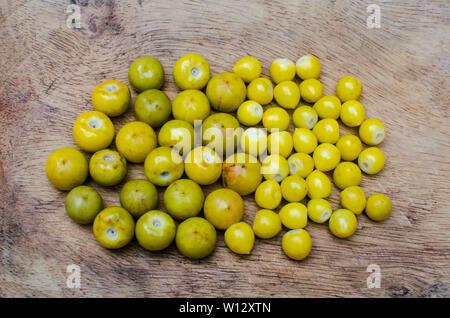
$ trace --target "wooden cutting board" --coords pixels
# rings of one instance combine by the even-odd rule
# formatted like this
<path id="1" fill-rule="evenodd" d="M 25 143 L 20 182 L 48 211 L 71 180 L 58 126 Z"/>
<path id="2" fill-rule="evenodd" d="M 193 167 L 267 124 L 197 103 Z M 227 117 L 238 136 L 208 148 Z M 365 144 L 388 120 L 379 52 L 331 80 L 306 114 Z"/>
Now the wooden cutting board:
<path id="1" fill-rule="evenodd" d="M 100 297 L 123 296 L 149 297 L 178 296 L 217 296 L 308 297 L 315 296 L 434 297 L 449 296 L 450 264 L 450 211 L 448 185 L 450 175 L 449 74 L 450 8 L 447 1 L 421 1 L 419 5 L 406 1 L 377 1 L 380 11 L 380 28 L 367 28 L 369 1 L 183 1 L 131 0 L 115 1 L 99 0 L 71 1 L 79 4 L 81 29 L 69 28 L 66 22 L 71 13 L 70 1 L 0 1 L 0 6 L 0 161 L 0 296 L 29 296 Z M 209 61 L 213 74 L 231 70 L 234 63 L 241 57 L 249 55 L 257 57 L 263 65 L 263 75 L 267 77 L 270 64 L 275 58 L 289 58 L 294 60 L 307 53 L 315 54 L 322 63 L 321 79 L 326 94 L 333 94 L 337 80 L 344 75 L 352 75 L 363 81 L 364 91 L 361 100 L 369 117 L 379 118 L 387 126 L 387 137 L 380 147 L 386 154 L 387 162 L 383 171 L 375 176 L 363 175 L 362 186 L 366 193 L 383 192 L 391 197 L 393 205 L 392 217 L 381 223 L 372 222 L 364 215 L 358 216 L 358 229 L 353 237 L 343 240 L 332 237 L 326 225 L 309 224 L 307 228 L 313 239 L 312 253 L 304 262 L 289 260 L 281 250 L 282 233 L 273 239 L 257 240 L 251 256 L 238 256 L 228 250 L 219 231 L 217 247 L 212 256 L 202 260 L 192 261 L 181 256 L 173 245 L 163 252 L 153 253 L 141 249 L 135 241 L 119 251 L 110 251 L 101 247 L 94 238 L 91 226 L 80 226 L 70 221 L 64 210 L 65 192 L 58 191 L 48 183 L 44 170 L 45 162 L 52 151 L 64 146 L 73 146 L 72 125 L 78 114 L 93 109 L 90 99 L 93 88 L 104 79 L 115 79 L 127 82 L 128 67 L 135 58 L 148 55 L 158 58 L 166 69 L 166 82 L 163 89 L 172 100 L 177 93 L 172 77 L 172 66 L 179 57 L 190 52 L 200 53 Z M 81 271 L 81 289 L 68 288 L 66 284 L 69 264 L 78 265 Z M 100 192 L 108 206 L 119 204 L 118 195 L 121 186 L 105 189 L 89 181 Z M 378 265 L 381 273 L 381 288 L 368 288 L 367 281 L 371 264 Z M 244 221 L 251 222 L 257 209 L 252 196 L 246 196 Z M 136 117 L 132 108 L 123 116 L 113 120 L 117 130 Z M 127 180 L 143 176 L 143 166 L 130 164 Z M 330 199 L 334 209 L 339 208 L 338 191 L 334 187 Z M 206 194 L 222 186 L 218 183 L 205 189 Z M 357 129 L 342 129 L 341 133 L 357 133 Z"/>

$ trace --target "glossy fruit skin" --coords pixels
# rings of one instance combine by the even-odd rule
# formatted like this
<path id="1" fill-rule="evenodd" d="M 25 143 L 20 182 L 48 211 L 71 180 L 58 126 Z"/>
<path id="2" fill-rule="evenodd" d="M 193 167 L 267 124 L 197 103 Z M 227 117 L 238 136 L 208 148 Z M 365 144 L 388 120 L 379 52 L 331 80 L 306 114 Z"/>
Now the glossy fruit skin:
<path id="1" fill-rule="evenodd" d="M 311 79 L 315 79 L 319 78 L 321 70 L 321 66 L 319 60 L 315 57 L 312 55 L 308 54 L 308 55 L 303 56 L 297 60 L 296 65 L 296 72 L 300 79 L 304 80 Z"/>
<path id="2" fill-rule="evenodd" d="M 96 216 L 103 208 L 103 202 L 102 198 L 98 192 L 94 188 L 87 186 L 79 186 L 74 188 L 70 191 L 66 197 L 65 202 L 65 209 L 69 217 L 75 222 L 81 224 L 89 224 L 93 222 Z"/>
<path id="3" fill-rule="evenodd" d="M 263 177 L 261 173 L 261 165 L 257 159 L 257 158 L 246 153 L 236 153 L 226 158 L 222 170 L 222 174 L 223 186 L 231 189 L 243 196 L 253 193 L 261 182 Z"/>
<path id="4" fill-rule="evenodd" d="M 157 210 L 151 210 L 141 216 L 136 223 L 136 227 L 135 231 L 137 240 L 140 246 L 150 251 L 159 251 L 168 247 L 174 239 L 176 234 L 176 226 L 174 221 L 170 215 L 164 212 Z"/>
<path id="5" fill-rule="evenodd" d="M 296 202 L 292 202 L 287 204 L 280 210 L 279 215 L 282 223 L 286 228 L 291 229 L 300 229 L 306 227 L 308 219 L 307 211 L 307 207 L 301 203 Z"/>
<path id="6" fill-rule="evenodd" d="M 158 205 L 159 200 L 158 196 L 158 192 L 155 186 L 150 182 L 146 180 L 142 179 L 134 179 L 136 180 L 131 180 L 125 183 L 121 190 L 119 195 L 120 201 L 121 206 L 125 209 L 132 215 L 137 218 L 141 216 L 146 212 L 155 209 Z"/>
<path id="7" fill-rule="evenodd" d="M 364 121 L 365 117 L 365 110 L 362 104 L 359 102 L 355 100 L 349 100 L 342 104 L 340 118 L 341 120 L 346 126 L 351 127 L 356 127 L 360 125 Z"/>
<path id="8" fill-rule="evenodd" d="M 92 178 L 95 182 L 101 185 L 106 186 L 113 186 L 118 184 L 124 179 L 127 174 L 127 163 L 125 158 L 119 153 L 115 151 L 109 149 L 106 149 L 95 152 L 90 159 L 89 164 L 89 171 Z"/>
<path id="9" fill-rule="evenodd" d="M 310 173 L 306 179 L 306 181 L 308 188 L 308 195 L 310 199 L 325 198 L 329 196 L 331 192 L 331 182 L 327 176 L 322 172 L 318 170 L 314 170 L 314 171 Z"/>
<path id="10" fill-rule="evenodd" d="M 237 75 L 233 73 L 226 73 L 228 72 L 218 74 L 211 78 L 207 85 L 206 94 L 211 104 L 211 106 L 214 110 L 222 112 L 233 112 L 243 103 L 246 97 L 246 87 L 244 81 Z"/>
<path id="11" fill-rule="evenodd" d="M 323 223 L 327 221 L 330 217 L 332 213 L 332 208 L 331 204 L 327 201 L 323 199 L 319 198 L 315 199 L 313 199 L 309 200 L 307 206 L 308 216 L 313 222 L 318 223 Z"/>
<path id="12" fill-rule="evenodd" d="M 184 171 L 184 165 L 182 157 L 178 153 L 178 152 L 168 147 L 159 147 L 150 152 L 150 153 L 145 160 L 144 165 L 144 171 L 146 176 L 150 182 L 158 186 L 167 186 L 182 176 Z"/>
<path id="13" fill-rule="evenodd" d="M 339 238 L 345 238 L 349 237 L 355 233 L 357 226 L 357 219 L 354 213 L 346 209 L 341 209 L 334 211 L 329 220 L 329 228 L 333 235 Z"/>
<path id="14" fill-rule="evenodd" d="M 273 210 L 277 208 L 281 202 L 282 199 L 281 188 L 279 183 L 273 180 L 266 180 L 260 184 L 256 190 L 255 195 L 255 201 L 260 208 Z"/>
<path id="15" fill-rule="evenodd" d="M 152 57 L 142 57 L 135 60 L 131 65 L 129 69 L 128 76 L 129 81 L 135 91 L 139 93 L 149 89 L 159 89 L 163 86 L 164 82 L 165 73 L 163 67 L 160 62 L 156 59 Z"/>
<path id="16" fill-rule="evenodd" d="M 286 158 L 290 155 L 293 149 L 293 140 L 292 136 L 289 132 L 285 131 L 277 131 L 279 132 L 274 132 L 269 135 L 267 141 L 268 150 L 269 154 L 278 154 Z"/>
<path id="17" fill-rule="evenodd" d="M 112 206 L 104 209 L 95 218 L 93 226 L 93 231 L 96 238 L 103 247 L 110 249 L 117 249 L 125 246 L 133 239 L 135 231 L 135 223 L 132 216 L 124 209 L 116 206 Z"/>
<path id="18" fill-rule="evenodd" d="M 114 137 L 114 126 L 111 120 L 104 113 L 97 111 L 90 111 L 81 114 L 76 120 L 73 127 L 73 136 L 75 141 L 80 148 L 88 152 L 94 152 L 108 147 L 111 143 Z"/>
<path id="19" fill-rule="evenodd" d="M 189 179 L 178 179 L 168 186 L 164 194 L 164 204 L 169 214 L 177 220 L 184 220 L 191 217 L 197 216 L 203 208 L 204 196 L 202 189 L 197 183 Z"/>
<path id="20" fill-rule="evenodd" d="M 178 59 L 173 68 L 173 77 L 176 84 L 181 90 L 194 89 L 203 89 L 206 85 L 211 75 L 210 71 L 210 67 L 207 61 L 200 55 L 193 53 L 185 55 Z"/>
<path id="21" fill-rule="evenodd" d="M 239 222 L 234 224 L 227 228 L 225 232 L 224 237 L 225 242 L 229 249 L 235 253 L 240 254 L 246 255 L 250 253 L 254 246 L 255 236 L 252 228 L 247 223 L 243 222 Z"/>
<path id="22" fill-rule="evenodd" d="M 375 147 L 369 147 L 364 150 L 359 154 L 358 159 L 358 163 L 361 170 L 368 174 L 376 174 L 381 171 L 384 166 L 385 162 L 385 156 L 383 152 L 379 148 Z"/>
<path id="23" fill-rule="evenodd" d="M 341 111 L 341 102 L 336 96 L 330 95 L 329 95 L 321 97 L 317 102 L 316 101 L 313 107 L 316 111 L 319 117 L 323 119 L 330 118 L 334 119 L 338 119 L 340 117 Z"/>
<path id="24" fill-rule="evenodd" d="M 131 98 L 130 92 L 128 87 L 125 83 L 115 80 L 108 80 L 103 82 L 96 86 L 92 94 L 92 104 L 96 110 L 104 113 L 109 116 L 114 117 L 119 116 L 126 112 L 130 104 Z"/>
<path id="25" fill-rule="evenodd" d="M 191 217 L 179 224 L 176 234 L 176 245 L 181 254 L 189 258 L 196 259 L 201 259 L 211 254 L 215 247 L 217 239 L 216 231 L 214 227 L 210 222 L 203 218 L 197 217 Z"/>
<path id="26" fill-rule="evenodd" d="M 323 119 L 318 122 L 314 127 L 312 131 L 316 136 L 319 142 L 322 143 L 327 143 L 334 144 L 338 141 L 339 137 L 339 126 L 338 122 L 334 119 L 329 118 L 327 119 Z"/>
<path id="27" fill-rule="evenodd" d="M 344 189 L 340 194 L 340 200 L 342 207 L 351 211 L 356 214 L 361 214 L 364 209 L 366 205 L 366 199 L 364 191 L 358 186 L 351 186 Z"/>
<path id="28" fill-rule="evenodd" d="M 293 137 L 294 147 L 296 152 L 309 154 L 313 152 L 316 148 L 318 144 L 318 141 L 316 136 L 313 132 L 308 129 L 304 128 L 296 128 L 294 131 Z"/>
<path id="29" fill-rule="evenodd" d="M 262 209 L 257 212 L 254 221 L 253 226 L 253 230 L 256 236 L 263 239 L 268 239 L 276 236 L 280 232 L 282 227 L 280 218 L 278 214 L 270 210 Z"/>
<path id="30" fill-rule="evenodd" d="M 187 155 L 185 159 L 185 171 L 188 178 L 201 185 L 207 185 L 211 184 L 215 182 L 220 178 L 222 171 L 222 160 L 219 156 L 213 149 L 203 146 L 195 148 L 190 152 Z"/>
<path id="31" fill-rule="evenodd" d="M 276 182 L 280 182 L 289 175 L 289 166 L 287 160 L 283 157 L 279 155 L 268 155 L 262 162 L 262 172 L 266 180 L 275 180 Z"/>
<path id="32" fill-rule="evenodd" d="M 281 183 L 281 192 L 284 199 L 289 202 L 298 202 L 302 200 L 306 197 L 308 190 L 306 181 L 301 177 L 295 175 L 286 177 Z"/>
<path id="33" fill-rule="evenodd" d="M 262 105 L 269 104 L 273 99 L 273 85 L 271 81 L 266 78 L 260 77 L 251 81 L 247 88 L 247 93 L 248 99 L 253 100 L 257 102 Z"/>
<path id="34" fill-rule="evenodd" d="M 337 167 L 341 159 L 339 150 L 335 145 L 328 143 L 322 143 L 314 150 L 313 157 L 314 164 L 316 169 L 322 171 L 327 172 L 325 171 L 330 171 Z"/>
<path id="35" fill-rule="evenodd" d="M 358 100 L 362 93 L 362 83 L 358 80 L 357 79 L 350 76 L 343 76 L 338 82 L 336 86 L 336 94 L 337 96 L 341 101 L 343 103 L 349 100 Z"/>
<path id="36" fill-rule="evenodd" d="M 273 61 L 271 65 L 269 70 L 272 81 L 278 84 L 285 81 L 292 81 L 294 78 L 296 74 L 296 66 L 294 62 L 289 59 L 284 58 L 280 58 Z"/>
<path id="37" fill-rule="evenodd" d="M 356 186 L 360 184 L 361 178 L 361 174 L 362 174 L 360 169 L 357 165 L 352 162 L 341 162 L 337 166 L 333 172 L 333 180 L 336 186 L 341 190 L 351 186 Z"/>
<path id="38" fill-rule="evenodd" d="M 204 205 L 204 214 L 206 219 L 218 229 L 225 230 L 233 224 L 238 223 L 242 219 L 244 212 L 244 202 L 240 195 L 236 192 L 230 189 L 222 188 L 224 189 L 219 189 L 212 192 L 206 197 Z"/>
<path id="39" fill-rule="evenodd" d="M 275 86 L 274 91 L 274 97 L 277 103 L 282 107 L 288 109 L 295 109 L 299 103 L 300 99 L 300 91 L 299 87 L 295 82 L 291 81 L 284 81 Z"/>
<path id="40" fill-rule="evenodd" d="M 357 159 L 359 155 L 362 150 L 362 145 L 361 141 L 357 136 L 353 135 L 343 135 L 343 136 L 339 138 L 336 144 L 336 146 L 339 150 L 341 155 L 341 159 L 347 161 L 353 161 Z"/>
<path id="41" fill-rule="evenodd" d="M 157 147 L 157 137 L 155 132 L 152 127 L 145 123 L 138 121 L 128 123 L 120 129 L 116 137 L 116 146 L 118 151 L 129 161 L 135 163 L 143 163 L 148 154 Z"/>
<path id="42" fill-rule="evenodd" d="M 293 153 L 288 159 L 288 160 L 290 175 L 294 175 L 298 176 L 302 178 L 306 178 L 314 169 L 314 162 L 311 156 L 307 154 L 303 153 Z"/>
<path id="43" fill-rule="evenodd" d="M 158 136 L 158 141 L 160 146 L 168 147 L 172 147 L 176 150 L 181 154 L 187 154 L 193 148 L 194 144 L 194 130 L 193 126 L 189 123 L 185 121 L 181 120 L 170 120 L 163 125 L 160 130 Z"/>
<path id="44" fill-rule="evenodd" d="M 391 213 L 392 208 L 392 204 L 390 199 L 386 195 L 378 193 L 370 195 L 367 201 L 367 205 L 366 203 L 365 211 L 367 215 L 371 220 L 376 221 L 382 221 L 389 217 Z"/>
<path id="45" fill-rule="evenodd" d="M 359 129 L 359 135 L 362 141 L 366 144 L 370 146 L 374 146 L 380 144 L 384 140 L 386 133 L 384 124 L 380 120 L 373 118 L 371 118 L 364 121 L 361 125 Z"/>
<path id="46" fill-rule="evenodd" d="M 263 109 L 261 105 L 255 101 L 249 100 L 247 101 L 246 101 L 240 105 L 237 111 L 237 117 L 240 123 L 246 126 L 254 126 L 258 124 L 262 119 L 263 113 Z"/>
<path id="47" fill-rule="evenodd" d="M 302 260 L 306 258 L 310 253 L 312 247 L 312 243 L 311 238 L 309 234 L 306 230 L 302 229 L 294 229 L 296 230 L 291 230 L 287 232 L 283 235 L 282 244 L 282 248 L 285 254 L 290 258 L 294 260 Z"/>
<path id="48" fill-rule="evenodd" d="M 204 120 L 210 113 L 210 105 L 209 101 L 207 97 L 202 91 L 193 89 L 187 89 L 177 94 L 177 95 L 173 101 L 172 108 L 173 117 L 179 120 L 183 120 L 193 125 L 195 120 Z"/>
<path id="49" fill-rule="evenodd" d="M 302 82 L 299 84 L 301 98 L 305 101 L 309 103 L 314 103 L 320 99 L 323 95 L 323 86 L 321 82 L 316 79 L 309 79 Z"/>
<path id="50" fill-rule="evenodd" d="M 262 69 L 260 63 L 256 58 L 249 56 L 240 59 L 236 62 L 233 68 L 233 72 L 243 79 L 242 80 L 246 83 L 248 83 L 257 78 L 260 77 Z"/>
<path id="51" fill-rule="evenodd" d="M 289 126 L 290 117 L 286 110 L 280 107 L 273 107 L 266 110 L 263 114 L 262 122 L 264 127 L 266 128 L 268 132 L 278 131 L 282 131 L 286 130 Z"/>
<path id="52" fill-rule="evenodd" d="M 297 108 L 296 108 L 292 116 L 294 125 L 295 127 L 300 128 L 312 129 L 314 127 L 318 120 L 318 115 L 316 111 L 312 107 L 308 106 L 301 106 Z"/>
<path id="53" fill-rule="evenodd" d="M 243 151 L 253 156 L 257 156 L 263 154 L 267 149 L 267 135 L 264 129 L 252 127 L 245 130 L 241 136 L 240 141 L 240 146 Z"/>
<path id="54" fill-rule="evenodd" d="M 155 89 L 149 89 L 139 94 L 136 99 L 134 106 L 137 119 L 148 124 L 154 128 L 158 128 L 162 126 L 169 118 L 172 110 L 172 106 L 170 100 L 165 93 L 159 90 Z"/>
<path id="55" fill-rule="evenodd" d="M 72 189 L 84 183 L 88 175 L 88 162 L 82 153 L 73 147 L 64 147 L 53 152 L 49 157 L 46 163 L 46 174 L 51 184 L 56 188 L 60 190 L 67 191 Z"/>
<path id="56" fill-rule="evenodd" d="M 234 153 L 238 146 L 242 130 L 237 119 L 233 116 L 227 113 L 215 113 L 205 119 L 202 125 L 202 139 L 203 145 L 207 146 L 215 150 L 219 156 L 223 156 L 225 154 L 229 154 Z"/>

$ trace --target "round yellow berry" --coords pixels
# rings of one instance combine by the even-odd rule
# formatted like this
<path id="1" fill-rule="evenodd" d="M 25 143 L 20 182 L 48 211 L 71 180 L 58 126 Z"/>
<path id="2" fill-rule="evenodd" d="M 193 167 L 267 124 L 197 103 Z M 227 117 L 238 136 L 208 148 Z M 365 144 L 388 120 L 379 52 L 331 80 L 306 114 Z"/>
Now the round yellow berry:
<path id="1" fill-rule="evenodd" d="M 210 78 L 210 68 L 208 62 L 202 56 L 197 54 L 192 53 L 183 56 L 177 60 L 173 68 L 173 77 L 176 84 L 179 88 L 183 90 L 190 89 L 201 89 L 205 87 L 208 82 Z"/>
<path id="2" fill-rule="evenodd" d="M 263 175 L 266 180 L 274 180 L 280 182 L 289 175 L 289 166 L 287 160 L 283 157 L 279 155 L 268 155 L 262 162 L 262 171 Z"/>
<path id="3" fill-rule="evenodd" d="M 271 238 L 275 236 L 280 232 L 282 227 L 280 218 L 278 214 L 270 210 L 262 209 L 257 212 L 254 221 L 253 226 L 253 230 L 256 236 L 263 239 L 267 239 Z"/>
<path id="4" fill-rule="evenodd" d="M 80 148 L 88 152 L 94 152 L 108 147 L 111 143 L 114 137 L 114 126 L 109 117 L 102 112 L 96 111 L 87 111 L 89 112 L 82 113 L 76 120 L 73 127 L 73 136 L 76 143 Z"/>
<path id="5" fill-rule="evenodd" d="M 313 107 L 316 111 L 319 117 L 323 119 L 327 118 L 338 119 L 340 115 L 341 111 L 341 103 L 339 99 L 335 96 L 331 95 L 321 97 L 317 102 L 316 101 Z"/>
<path id="6" fill-rule="evenodd" d="M 306 181 L 301 177 L 294 175 L 292 175 L 285 178 L 281 183 L 281 192 L 282 196 L 286 201 L 291 202 L 298 202 L 302 200 L 306 197 L 308 190 Z"/>
<path id="7" fill-rule="evenodd" d="M 340 189 L 344 189 L 351 186 L 356 186 L 360 184 L 361 178 L 361 170 L 357 165 L 352 162 L 341 162 L 335 169 L 333 173 L 333 179 L 336 186 Z"/>
<path id="8" fill-rule="evenodd" d="M 336 86 L 336 94 L 337 96 L 343 103 L 349 100 L 358 100 L 361 95 L 362 91 L 362 83 L 358 80 L 350 76 L 343 76 L 338 82 Z"/>
<path id="9" fill-rule="evenodd" d="M 209 115 L 210 111 L 210 104 L 208 99 L 206 95 L 200 90 L 189 89 L 181 92 L 177 95 L 173 101 L 172 106 L 172 111 L 174 119 L 182 120 L 186 121 L 192 125 L 193 125 L 195 120 L 203 120 Z"/>
<path id="10" fill-rule="evenodd" d="M 104 113 L 109 116 L 113 117 L 121 115 L 128 109 L 130 103 L 131 97 L 129 89 L 127 85 L 119 81 L 113 80 L 107 80 L 107 81 L 100 83 L 94 90 L 92 94 L 92 104 L 96 110 Z"/>
<path id="11" fill-rule="evenodd" d="M 246 101 L 240 105 L 237 111 L 237 117 L 240 123 L 246 126 L 254 126 L 259 123 L 262 119 L 263 115 L 263 109 L 261 105 L 255 101 L 249 100 L 247 101 Z"/>
<path id="12" fill-rule="evenodd" d="M 327 176 L 327 175 L 322 172 L 318 170 L 314 170 L 314 171 L 310 173 L 306 179 L 308 190 L 308 195 L 310 199 L 325 198 L 329 196 L 331 192 L 331 182 Z"/>
<path id="13" fill-rule="evenodd" d="M 346 209 L 339 209 L 334 212 L 331 216 L 329 222 L 329 228 L 333 235 L 340 238 L 346 238 L 354 234 L 356 230 L 357 226 L 357 219 L 354 213 Z"/>
<path id="14" fill-rule="evenodd" d="M 235 253 L 240 254 L 250 254 L 251 250 L 252 250 L 254 245 L 255 237 L 253 230 L 250 225 L 244 222 L 240 222 L 234 224 L 227 228 L 225 232 L 224 237 L 225 242 L 229 249 Z"/>
<path id="15" fill-rule="evenodd" d="M 170 120 L 163 125 L 160 130 L 158 136 L 158 141 L 161 146 L 172 147 L 177 150 L 178 150 L 180 154 L 185 154 L 193 148 L 194 144 L 194 130 L 193 126 L 189 123 L 185 121 L 181 120 Z"/>
<path id="16" fill-rule="evenodd" d="M 270 74 L 271 78 L 276 84 L 280 83 L 284 81 L 290 81 L 295 78 L 296 72 L 296 66 L 294 62 L 289 59 L 281 58 L 273 61 L 270 67 Z"/>
<path id="17" fill-rule="evenodd" d="M 352 161 L 357 159 L 359 155 L 362 150 L 362 145 L 361 141 L 357 136 L 353 135 L 345 135 L 341 137 L 340 137 L 337 143 L 336 142 L 336 146 L 339 150 L 341 155 L 341 159 L 347 161 Z"/>
<path id="18" fill-rule="evenodd" d="M 383 152 L 379 148 L 375 147 L 371 147 L 366 149 L 361 152 L 358 158 L 358 163 L 361 170 L 368 174 L 376 174 L 381 171 L 384 166 L 385 162 L 385 156 Z"/>
<path id="19" fill-rule="evenodd" d="M 308 55 L 303 56 L 297 60 L 296 65 L 296 69 L 298 77 L 303 80 L 311 79 L 315 79 L 319 78 L 321 70 L 321 66 L 319 60 L 315 57 L 312 55 L 308 54 Z"/>
<path id="20" fill-rule="evenodd" d="M 293 137 L 294 147 L 296 151 L 296 152 L 309 154 L 313 152 L 316 148 L 318 144 L 318 141 L 316 136 L 313 132 L 308 129 L 304 128 L 296 128 L 294 131 Z"/>
<path id="21" fill-rule="evenodd" d="M 262 71 L 260 62 L 255 58 L 250 56 L 248 56 L 240 59 L 236 62 L 233 68 L 233 72 L 236 74 L 240 77 L 241 77 L 244 82 L 248 83 L 257 78 L 260 77 Z"/>
<path id="22" fill-rule="evenodd" d="M 306 258 L 310 253 L 312 247 L 312 243 L 311 238 L 309 234 L 306 230 L 302 229 L 294 229 L 296 230 L 291 230 L 287 232 L 283 235 L 282 244 L 282 248 L 285 254 L 290 258 L 296 260 L 302 260 Z"/>
<path id="23" fill-rule="evenodd" d="M 349 100 L 342 104 L 340 118 L 341 120 L 346 126 L 351 127 L 356 127 L 360 125 L 364 121 L 365 115 L 365 110 L 362 104 L 359 102 L 355 100 Z"/>
<path id="24" fill-rule="evenodd" d="M 386 133 L 384 124 L 378 119 L 371 118 L 364 121 L 361 125 L 359 129 L 359 135 L 362 141 L 366 144 L 370 146 L 374 146 L 380 144 L 384 140 Z"/>
<path id="25" fill-rule="evenodd" d="M 269 132 L 276 131 L 276 130 L 281 131 L 286 130 L 289 126 L 290 117 L 286 110 L 280 107 L 273 107 L 266 110 L 263 115 L 262 121 L 263 125 Z"/>
<path id="26" fill-rule="evenodd" d="M 244 152 L 253 156 L 258 156 L 265 152 L 267 148 L 267 135 L 264 129 L 252 127 L 245 130 L 241 136 L 240 141 L 240 147 Z"/>
<path id="27" fill-rule="evenodd" d="M 204 146 L 199 147 L 195 148 L 188 153 L 185 159 L 185 172 L 188 177 L 195 182 L 201 185 L 208 185 L 213 183 L 217 181 L 221 175 L 222 171 L 222 160 L 214 150 L 208 147 Z"/>
<path id="28" fill-rule="evenodd" d="M 334 119 L 329 118 L 327 119 L 323 119 L 318 122 L 314 127 L 312 131 L 316 136 L 319 142 L 322 143 L 327 143 L 334 144 L 338 141 L 339 137 L 339 126 L 338 122 Z"/>
<path id="29" fill-rule="evenodd" d="M 213 76 L 209 81 L 206 88 L 206 94 L 210 102 L 213 109 L 220 112 L 233 112 L 245 101 L 246 95 L 246 87 L 244 82 L 237 74 L 226 72 Z"/>
<path id="30" fill-rule="evenodd" d="M 265 78 L 260 77 L 251 81 L 247 88 L 247 93 L 248 99 L 253 100 L 257 102 L 262 105 L 265 105 L 269 103 L 273 100 L 273 85 L 270 80 Z"/>
<path id="31" fill-rule="evenodd" d="M 291 154 L 293 147 L 293 140 L 292 136 L 289 132 L 285 131 L 280 131 L 278 132 L 274 132 L 269 135 L 267 140 L 268 144 L 268 150 L 269 154 L 278 154 L 286 158 Z"/>
<path id="32" fill-rule="evenodd" d="M 156 134 L 151 126 L 143 122 L 137 121 L 128 123 L 119 130 L 115 141 L 117 149 L 128 161 L 135 163 L 143 163 L 150 152 L 157 147 L 157 138 Z"/>
<path id="33" fill-rule="evenodd" d="M 378 193 L 370 195 L 367 201 L 366 208 L 366 213 L 369 218 L 375 221 L 381 221 L 386 219 L 390 215 L 392 208 L 392 204 L 390 199 L 386 195 Z"/>
<path id="34" fill-rule="evenodd" d="M 316 79 L 307 79 L 300 83 L 300 86 L 299 84 L 301 98 L 305 101 L 309 103 L 314 103 L 320 99 L 323 95 L 323 86 L 321 82 Z"/>
<path id="35" fill-rule="evenodd" d="M 279 214 L 282 223 L 286 228 L 291 229 L 300 229 L 306 227 L 308 219 L 307 208 L 302 203 L 294 202 L 286 204 L 280 211 Z"/>
<path id="36" fill-rule="evenodd" d="M 311 107 L 309 106 L 301 106 L 296 109 L 295 110 L 293 114 L 293 122 L 295 127 L 302 128 L 312 129 L 316 124 L 318 120 L 318 115 L 316 111 Z"/>
<path id="37" fill-rule="evenodd" d="M 308 216 L 313 222 L 318 223 L 323 223 L 327 221 L 330 217 L 332 213 L 332 208 L 331 204 L 327 201 L 323 199 L 319 198 L 315 199 L 312 199 L 308 201 L 307 208 Z"/>
<path id="38" fill-rule="evenodd" d="M 307 154 L 303 153 L 294 153 L 288 158 L 288 162 L 290 171 L 290 175 L 294 175 L 298 176 L 302 178 L 306 178 L 314 169 L 314 162 L 311 156 Z"/>
<path id="39" fill-rule="evenodd" d="M 340 194 L 340 200 L 342 207 L 351 211 L 356 214 L 361 214 L 366 206 L 366 198 L 363 189 L 358 186 L 351 186 L 344 189 Z"/>
<path id="40" fill-rule="evenodd" d="M 314 151 L 313 155 L 313 159 L 316 169 L 324 172 L 334 170 L 332 169 L 336 168 L 340 161 L 340 152 L 336 146 L 329 143 L 323 143 L 318 146 Z"/>
<path id="41" fill-rule="evenodd" d="M 218 229 L 225 230 L 233 224 L 238 223 L 242 219 L 244 212 L 244 203 L 242 197 L 236 192 L 230 189 L 223 188 L 211 192 L 206 198 L 204 204 L 204 215 L 206 219 Z"/>
<path id="42" fill-rule="evenodd" d="M 273 180 L 266 180 L 260 184 L 256 190 L 255 195 L 255 200 L 258 205 L 259 206 L 264 209 L 276 209 L 281 202 L 282 197 L 280 184 Z"/>
<path id="43" fill-rule="evenodd" d="M 287 109 L 295 109 L 299 103 L 300 99 L 300 91 L 299 86 L 295 82 L 291 81 L 284 81 L 275 86 L 274 91 L 274 97 L 277 103 L 281 106 Z"/>

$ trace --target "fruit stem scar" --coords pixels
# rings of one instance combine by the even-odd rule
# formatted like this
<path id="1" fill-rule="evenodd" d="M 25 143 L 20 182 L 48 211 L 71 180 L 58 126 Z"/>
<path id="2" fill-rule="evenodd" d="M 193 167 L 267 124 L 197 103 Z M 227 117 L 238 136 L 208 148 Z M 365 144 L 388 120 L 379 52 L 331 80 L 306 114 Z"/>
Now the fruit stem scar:
<path id="1" fill-rule="evenodd" d="M 118 234 L 116 230 L 117 229 L 112 228 L 108 228 L 106 232 L 106 234 L 109 239 L 113 240 L 117 239 L 117 234 Z"/>

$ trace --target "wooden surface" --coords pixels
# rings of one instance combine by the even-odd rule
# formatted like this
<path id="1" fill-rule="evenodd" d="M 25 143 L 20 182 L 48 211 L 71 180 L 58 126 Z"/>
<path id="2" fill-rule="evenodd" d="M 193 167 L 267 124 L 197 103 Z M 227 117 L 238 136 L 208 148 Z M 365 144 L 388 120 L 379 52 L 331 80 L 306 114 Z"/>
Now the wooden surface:
<path id="1" fill-rule="evenodd" d="M 0 7 L 0 169 L 0 296 L 39 296 L 90 297 L 130 296 L 145 297 L 182 296 L 221 296 L 306 297 L 317 296 L 432 297 L 449 296 L 450 270 L 449 200 L 448 183 L 450 178 L 449 71 L 450 9 L 447 1 L 376 1 L 381 10 L 381 29 L 366 28 L 368 1 L 167 1 L 163 0 L 81 1 L 81 29 L 69 29 L 66 24 L 68 1 L 16 1 L 0 0 Z M 52 188 L 45 175 L 44 165 L 51 152 L 63 146 L 75 146 L 71 132 L 73 122 L 80 113 L 93 109 L 90 100 L 92 90 L 100 82 L 107 79 L 127 80 L 128 67 L 135 58 L 149 54 L 161 60 L 167 75 L 164 90 L 173 101 L 177 91 L 172 78 L 172 66 L 179 57 L 190 52 L 199 52 L 209 61 L 213 74 L 230 70 L 237 59 L 248 54 L 257 57 L 262 63 L 265 77 L 272 59 L 284 57 L 294 60 L 307 53 L 315 54 L 322 63 L 322 80 L 326 94 L 333 94 L 336 82 L 341 76 L 350 74 L 360 79 L 365 87 L 361 101 L 366 106 L 367 116 L 380 118 L 387 126 L 387 137 L 381 146 L 387 157 L 387 164 L 381 173 L 374 177 L 363 176 L 362 186 L 366 193 L 381 192 L 390 195 L 393 205 L 392 217 L 381 223 L 372 222 L 364 215 L 358 216 L 358 232 L 348 240 L 334 238 L 325 225 L 309 224 L 307 228 L 313 238 L 313 249 L 308 259 L 302 262 L 289 261 L 280 248 L 282 234 L 271 240 L 257 240 L 251 256 L 237 256 L 227 249 L 219 231 L 217 248 L 212 256 L 200 261 L 192 261 L 181 256 L 173 245 L 161 253 L 145 252 L 135 241 L 119 251 L 110 251 L 101 247 L 93 236 L 91 226 L 80 226 L 70 221 L 64 210 L 65 193 Z M 71 289 L 66 286 L 68 264 L 75 264 L 81 267 L 81 289 Z M 378 264 L 381 270 L 381 288 L 367 288 L 368 264 Z M 99 190 L 108 206 L 117 205 L 120 186 L 109 189 L 102 188 L 88 181 Z M 251 222 L 257 209 L 251 195 L 245 198 L 246 211 L 245 220 Z M 125 115 L 113 120 L 117 130 L 135 118 L 131 108 Z M 127 179 L 143 177 L 143 165 L 131 165 Z M 334 188 L 330 199 L 334 208 L 338 208 L 338 191 Z M 221 185 L 205 188 L 205 194 Z"/>

